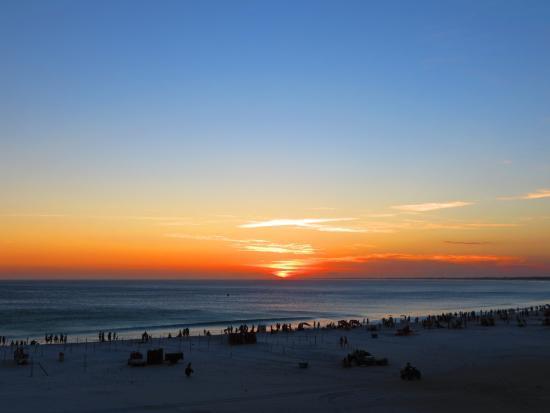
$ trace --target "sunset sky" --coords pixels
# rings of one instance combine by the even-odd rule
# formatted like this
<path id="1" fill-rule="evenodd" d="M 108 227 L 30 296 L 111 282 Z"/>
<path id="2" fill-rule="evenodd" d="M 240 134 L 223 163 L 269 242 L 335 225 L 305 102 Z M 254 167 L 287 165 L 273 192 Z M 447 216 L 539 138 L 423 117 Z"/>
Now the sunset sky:
<path id="1" fill-rule="evenodd" d="M 550 1 L 395 1 L 234 1 L 1 1 L 0 8 L 0 278 L 47 277 L 251 277 L 550 276 Z"/>

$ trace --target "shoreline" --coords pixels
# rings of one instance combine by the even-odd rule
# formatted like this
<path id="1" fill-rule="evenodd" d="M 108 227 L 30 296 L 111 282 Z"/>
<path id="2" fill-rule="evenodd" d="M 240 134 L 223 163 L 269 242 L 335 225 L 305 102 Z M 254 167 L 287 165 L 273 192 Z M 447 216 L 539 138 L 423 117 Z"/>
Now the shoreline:
<path id="1" fill-rule="evenodd" d="M 494 308 L 521 307 L 547 303 L 550 296 L 550 283 L 543 281 L 476 281 L 427 281 L 373 280 L 344 282 L 297 280 L 297 282 L 279 284 L 281 288 L 269 289 L 265 283 L 247 282 L 139 282 L 132 283 L 74 282 L 61 285 L 46 282 L 39 285 L 24 283 L 4 285 L 0 299 L 0 334 L 15 340 L 42 340 L 45 334 L 68 334 L 70 341 L 96 340 L 98 331 L 116 331 L 119 336 L 132 337 L 142 333 L 145 329 L 156 336 L 172 334 L 180 328 L 190 328 L 193 334 L 198 334 L 205 328 L 217 333 L 231 324 L 269 324 L 277 322 L 321 321 L 370 318 L 374 320 L 391 315 L 407 314 L 413 317 L 452 311 L 476 311 Z"/>
<path id="2" fill-rule="evenodd" d="M 535 302 L 527 305 L 521 304 L 516 306 L 504 308 L 487 308 L 477 309 L 469 308 L 457 309 L 430 314 L 425 313 L 401 314 L 397 317 L 392 314 L 387 314 L 383 317 L 374 319 L 353 315 L 337 318 L 296 317 L 264 318 L 248 319 L 176 324 L 157 326 L 149 326 L 103 329 L 96 331 L 85 331 L 70 335 L 65 344 L 99 343 L 98 332 L 116 332 L 119 339 L 111 341 L 127 341 L 138 340 L 142 333 L 146 332 L 152 337 L 156 339 L 168 338 L 169 333 L 172 338 L 176 338 L 176 334 L 172 334 L 174 330 L 189 329 L 189 336 L 194 337 L 204 336 L 201 332 L 208 331 L 211 337 L 225 336 L 224 329 L 244 324 L 259 325 L 264 325 L 268 328 L 276 324 L 290 324 L 294 330 L 301 323 L 323 323 L 322 329 L 331 323 L 337 324 L 339 320 L 359 319 L 364 327 L 366 319 L 372 324 L 381 323 L 384 318 L 392 317 L 396 320 L 400 321 L 402 317 L 421 320 L 428 317 L 446 314 L 467 313 L 472 312 L 479 313 L 486 312 L 509 311 L 517 312 L 538 307 L 550 308 L 550 303 L 544 302 Z M 47 345 L 55 343 L 46 343 L 43 334 L 41 338 L 36 335 L 25 335 L 13 336 L 14 341 L 25 341 L 27 346 L 32 341 L 40 345 Z M 12 342 L 11 337 L 6 336 L 6 340 Z M 57 333 L 46 333 L 55 335 Z M 305 330 L 314 330 L 309 328 Z"/>

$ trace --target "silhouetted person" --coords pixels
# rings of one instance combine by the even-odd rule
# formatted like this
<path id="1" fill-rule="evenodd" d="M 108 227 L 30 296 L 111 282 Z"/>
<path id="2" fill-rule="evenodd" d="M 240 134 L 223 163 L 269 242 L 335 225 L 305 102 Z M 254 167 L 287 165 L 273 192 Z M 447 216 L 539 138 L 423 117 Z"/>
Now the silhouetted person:
<path id="1" fill-rule="evenodd" d="M 194 374 L 194 371 L 191 365 L 191 363 L 188 363 L 188 364 L 185 370 L 185 373 L 187 377 L 190 377 L 193 372 Z"/>
<path id="2" fill-rule="evenodd" d="M 401 370 L 401 379 L 404 380 L 420 380 L 421 378 L 421 374 L 419 370 L 411 365 L 410 362 L 407 362 L 405 367 Z"/>

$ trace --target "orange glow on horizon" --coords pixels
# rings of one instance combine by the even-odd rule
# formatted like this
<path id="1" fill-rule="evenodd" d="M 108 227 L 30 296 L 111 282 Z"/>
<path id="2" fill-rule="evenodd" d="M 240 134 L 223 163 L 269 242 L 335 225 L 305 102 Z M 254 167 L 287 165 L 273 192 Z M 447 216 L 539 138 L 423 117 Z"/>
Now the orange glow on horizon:
<path id="1" fill-rule="evenodd" d="M 391 213 L 377 213 L 374 219 L 336 218 L 267 220 L 263 221 L 232 217 L 190 218 L 139 216 L 120 217 L 44 215 L 36 216 L 0 216 L 3 231 L 0 235 L 0 278 L 16 274 L 65 274 L 74 276 L 96 274 L 135 276 L 162 274 L 171 277 L 270 277 L 287 278 L 331 275 L 338 276 L 418 276 L 424 274 L 510 274 L 515 271 L 527 274 L 547 274 L 550 260 L 544 242 L 519 245 L 505 240 L 523 232 L 528 236 L 539 233 L 542 238 L 550 229 L 548 221 L 529 222 L 459 222 L 455 220 L 430 222 L 417 217 L 411 218 L 407 212 L 402 215 Z"/>

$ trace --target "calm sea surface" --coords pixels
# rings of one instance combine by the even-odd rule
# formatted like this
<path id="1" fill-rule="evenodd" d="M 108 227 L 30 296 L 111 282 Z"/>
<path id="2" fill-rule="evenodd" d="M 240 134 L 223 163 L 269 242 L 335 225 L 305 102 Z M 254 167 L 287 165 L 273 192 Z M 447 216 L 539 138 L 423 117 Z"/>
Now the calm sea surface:
<path id="1" fill-rule="evenodd" d="M 45 332 L 69 334 L 69 340 L 79 337 L 95 337 L 98 330 L 117 330 L 120 336 L 134 336 L 145 329 L 158 335 L 186 327 L 196 331 L 206 328 L 216 332 L 227 325 L 250 324 L 316 319 L 365 318 L 378 319 L 384 316 L 407 314 L 412 316 L 445 311 L 511 307 L 550 303 L 550 281 L 538 280 L 286 280 L 244 281 L 188 281 L 0 281 L 0 334 L 10 338 L 43 337 Z"/>

